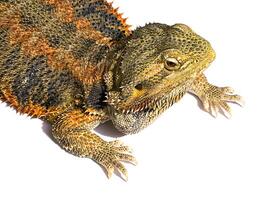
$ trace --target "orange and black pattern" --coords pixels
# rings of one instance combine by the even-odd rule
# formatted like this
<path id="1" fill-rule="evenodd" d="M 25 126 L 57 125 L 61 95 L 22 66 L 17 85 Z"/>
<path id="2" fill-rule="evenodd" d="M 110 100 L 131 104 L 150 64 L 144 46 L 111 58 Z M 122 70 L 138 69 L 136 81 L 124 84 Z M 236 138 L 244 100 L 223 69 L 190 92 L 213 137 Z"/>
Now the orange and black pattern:
<path id="1" fill-rule="evenodd" d="M 15 107 L 19 112 L 26 113 L 32 116 L 41 117 L 45 117 L 46 115 L 66 109 L 71 106 L 101 108 L 104 97 L 105 89 L 102 78 L 103 68 L 99 63 L 102 63 L 111 47 L 117 41 L 130 35 L 130 31 L 123 18 L 111 4 L 103 0 L 0 0 L 0 99 Z"/>

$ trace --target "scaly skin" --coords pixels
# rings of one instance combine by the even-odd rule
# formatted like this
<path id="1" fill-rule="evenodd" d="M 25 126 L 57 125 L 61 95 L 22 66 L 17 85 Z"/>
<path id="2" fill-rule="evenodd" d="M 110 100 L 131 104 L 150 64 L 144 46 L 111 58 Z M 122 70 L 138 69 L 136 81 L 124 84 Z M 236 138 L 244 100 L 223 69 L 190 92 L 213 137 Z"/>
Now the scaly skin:
<path id="1" fill-rule="evenodd" d="M 195 33 L 187 25 L 177 24 L 172 26 L 155 23 L 138 28 L 131 33 L 125 21 L 110 4 L 102 0 L 8 0 L 0 3 L 0 99 L 14 108 L 19 112 L 48 121 L 52 126 L 52 134 L 60 146 L 69 152 L 77 156 L 90 158 L 94 160 L 105 168 L 109 178 L 113 173 L 114 169 L 118 169 L 126 180 L 128 176 L 122 161 L 137 163 L 129 148 L 118 141 L 107 142 L 94 133 L 93 129 L 101 123 L 111 119 L 116 128 L 124 134 L 131 134 L 136 133 L 150 124 L 163 112 L 172 105 L 180 100 L 187 91 L 196 94 L 203 103 L 205 110 L 215 116 L 221 109 L 226 115 L 231 112 L 228 102 L 240 103 L 241 97 L 233 94 L 233 90 L 228 87 L 221 88 L 211 85 L 207 80 L 203 73 L 215 57 L 215 53 L 208 41 Z"/>

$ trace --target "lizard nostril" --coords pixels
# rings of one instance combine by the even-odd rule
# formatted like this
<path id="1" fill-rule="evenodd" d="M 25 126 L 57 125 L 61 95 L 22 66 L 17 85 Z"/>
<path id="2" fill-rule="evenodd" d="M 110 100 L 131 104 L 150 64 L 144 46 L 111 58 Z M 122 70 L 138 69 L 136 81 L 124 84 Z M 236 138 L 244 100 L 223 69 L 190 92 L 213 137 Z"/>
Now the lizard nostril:
<path id="1" fill-rule="evenodd" d="M 143 85 L 141 84 L 137 84 L 135 87 L 135 89 L 140 90 L 144 89 L 143 88 Z"/>

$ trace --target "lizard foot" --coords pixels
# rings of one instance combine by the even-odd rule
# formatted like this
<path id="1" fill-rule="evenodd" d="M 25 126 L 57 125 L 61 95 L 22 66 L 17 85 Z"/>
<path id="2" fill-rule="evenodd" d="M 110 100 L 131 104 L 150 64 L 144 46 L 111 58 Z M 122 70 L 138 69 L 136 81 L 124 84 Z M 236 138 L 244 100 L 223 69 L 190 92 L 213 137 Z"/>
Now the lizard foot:
<path id="1" fill-rule="evenodd" d="M 123 179 L 127 181 L 128 179 L 128 174 L 127 170 L 121 162 L 121 161 L 130 163 L 136 165 L 137 163 L 136 159 L 130 154 L 132 153 L 131 149 L 127 146 L 126 146 L 121 142 L 117 140 L 109 142 L 107 142 L 100 148 L 97 154 L 94 158 L 95 161 L 104 167 L 107 173 L 108 178 L 110 178 L 114 172 L 116 168 L 121 175 Z"/>
<path id="2" fill-rule="evenodd" d="M 222 87 L 212 86 L 200 96 L 200 98 L 203 104 L 204 110 L 210 113 L 213 117 L 217 117 L 217 113 L 221 112 L 228 118 L 232 117 L 231 116 L 231 109 L 228 103 L 234 103 L 238 104 L 242 106 L 244 103 L 241 96 L 235 94 L 233 89 L 229 87 Z"/>

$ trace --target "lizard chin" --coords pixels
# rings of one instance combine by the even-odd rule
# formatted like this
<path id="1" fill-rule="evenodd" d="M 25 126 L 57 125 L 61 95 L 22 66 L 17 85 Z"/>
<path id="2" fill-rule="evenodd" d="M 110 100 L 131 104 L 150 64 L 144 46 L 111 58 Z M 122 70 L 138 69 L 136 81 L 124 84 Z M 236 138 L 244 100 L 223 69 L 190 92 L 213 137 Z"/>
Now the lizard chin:
<path id="1" fill-rule="evenodd" d="M 118 101 L 116 104 L 110 105 L 107 107 L 109 114 L 114 126 L 122 133 L 126 135 L 133 134 L 138 132 L 146 127 L 150 124 L 162 113 L 179 100 L 183 96 L 185 92 L 180 90 L 176 88 L 170 92 L 164 95 L 150 97 L 138 102 L 126 107 L 123 101 Z"/>

